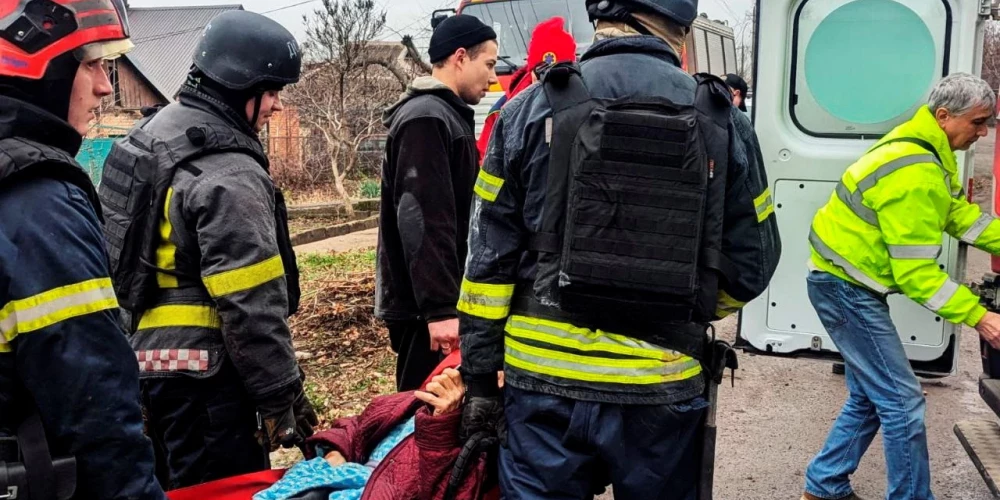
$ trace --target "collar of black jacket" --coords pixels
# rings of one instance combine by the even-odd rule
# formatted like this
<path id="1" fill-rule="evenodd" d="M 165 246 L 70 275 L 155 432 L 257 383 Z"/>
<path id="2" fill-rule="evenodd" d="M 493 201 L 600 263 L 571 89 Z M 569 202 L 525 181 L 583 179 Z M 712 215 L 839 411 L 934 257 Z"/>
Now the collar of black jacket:
<path id="1" fill-rule="evenodd" d="M 79 152 L 82 142 L 82 137 L 69 123 L 38 107 L 20 100 L 5 96 L 0 96 L 0 139 L 12 137 L 18 137 L 27 139 L 59 149 L 75 156 Z"/>
<path id="2" fill-rule="evenodd" d="M 581 58 L 581 62 L 600 57 L 629 53 L 647 54 L 662 58 L 674 65 L 680 67 L 681 63 L 680 59 L 670 46 L 663 40 L 654 36 L 641 35 L 643 36 L 634 36 L 610 38 L 595 42 Z"/>
<path id="3" fill-rule="evenodd" d="M 475 111 L 457 95 L 454 91 L 439 80 L 431 76 L 424 76 L 416 79 L 408 86 L 397 102 L 385 110 L 383 114 L 383 123 L 388 127 L 391 123 L 395 114 L 404 104 L 417 97 L 424 95 L 432 95 L 441 99 L 457 112 L 461 118 L 474 127 L 475 119 Z"/>
<path id="4" fill-rule="evenodd" d="M 179 101 L 184 105 L 196 108 L 211 114 L 223 120 L 231 126 L 254 139 L 259 141 L 259 136 L 257 132 L 251 128 L 247 119 L 242 117 L 228 105 L 208 93 L 188 84 L 184 84 L 179 93 Z"/>

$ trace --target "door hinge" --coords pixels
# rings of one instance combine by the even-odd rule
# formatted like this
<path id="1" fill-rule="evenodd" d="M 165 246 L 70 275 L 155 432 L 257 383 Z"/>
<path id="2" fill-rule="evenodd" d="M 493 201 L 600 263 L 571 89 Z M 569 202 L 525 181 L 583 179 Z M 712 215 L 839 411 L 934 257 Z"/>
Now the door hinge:
<path id="1" fill-rule="evenodd" d="M 812 338 L 811 345 L 811 349 L 814 351 L 821 351 L 822 349 L 822 340 L 819 336 L 815 336 Z"/>
<path id="2" fill-rule="evenodd" d="M 997 1 L 991 0 L 981 0 L 980 5 L 980 16 L 987 19 L 996 20 L 1000 20 L 1000 5 Z"/>

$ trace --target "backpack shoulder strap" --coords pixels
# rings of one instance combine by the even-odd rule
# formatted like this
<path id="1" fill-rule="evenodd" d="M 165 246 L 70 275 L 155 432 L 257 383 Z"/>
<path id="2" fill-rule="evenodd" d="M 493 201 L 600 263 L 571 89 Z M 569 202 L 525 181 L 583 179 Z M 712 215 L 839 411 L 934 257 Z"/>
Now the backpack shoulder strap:
<path id="1" fill-rule="evenodd" d="M 720 77 L 707 73 L 699 73 L 693 76 L 697 83 L 695 101 L 695 107 L 710 117 L 723 129 L 727 129 L 731 117 L 732 97 L 727 85 Z"/>
<path id="2" fill-rule="evenodd" d="M 563 219 L 562 214 L 565 210 L 568 193 L 568 181 L 571 170 L 570 161 L 578 129 L 585 123 L 587 116 L 600 105 L 592 99 L 583 79 L 579 66 L 575 63 L 560 63 L 548 69 L 542 77 L 542 86 L 553 114 L 546 122 L 546 140 L 551 145 L 548 164 L 546 207 L 540 231 L 528 239 L 529 250 L 554 254 L 560 252 Z"/>
<path id="3" fill-rule="evenodd" d="M 695 108 L 715 126 L 713 136 L 722 143 L 715 148 L 719 155 L 725 155 L 724 170 L 728 170 L 731 161 L 729 157 L 730 145 L 734 138 L 730 136 L 730 123 L 732 119 L 732 96 L 727 85 L 720 77 L 707 73 L 699 73 L 693 76 L 697 83 L 695 99 Z M 731 283 L 735 282 L 739 274 L 735 265 L 721 250 L 707 247 L 702 247 L 700 251 L 703 265 L 718 272 L 724 281 Z"/>

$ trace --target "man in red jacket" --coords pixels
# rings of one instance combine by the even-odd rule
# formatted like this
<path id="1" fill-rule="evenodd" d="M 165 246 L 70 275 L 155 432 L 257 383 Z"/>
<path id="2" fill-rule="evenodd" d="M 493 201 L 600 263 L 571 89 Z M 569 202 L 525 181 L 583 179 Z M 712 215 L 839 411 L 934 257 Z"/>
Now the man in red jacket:
<path id="1" fill-rule="evenodd" d="M 512 76 L 505 94 L 492 107 L 485 122 L 483 131 L 478 140 L 477 145 L 479 151 L 480 165 L 485 160 L 487 148 L 494 125 L 503 106 L 519 93 L 538 80 L 538 73 L 546 67 L 558 63 L 576 60 L 576 43 L 574 37 L 564 30 L 565 22 L 563 18 L 558 16 L 542 22 L 536 26 L 530 39 L 526 64 L 515 72 Z"/>

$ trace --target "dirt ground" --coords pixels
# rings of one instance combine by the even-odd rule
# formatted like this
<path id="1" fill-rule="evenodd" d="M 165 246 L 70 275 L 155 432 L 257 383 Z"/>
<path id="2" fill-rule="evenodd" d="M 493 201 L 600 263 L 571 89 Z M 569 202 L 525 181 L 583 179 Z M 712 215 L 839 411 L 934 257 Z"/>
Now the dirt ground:
<path id="1" fill-rule="evenodd" d="M 735 389 L 726 384 L 722 386 L 718 416 L 719 429 L 714 498 L 721 500 L 797 500 L 802 490 L 806 464 L 820 448 L 845 398 L 844 378 L 831 372 L 831 363 L 773 358 L 741 354 Z M 955 376 L 924 382 L 928 403 L 927 424 L 934 491 L 938 499 L 987 500 L 993 498 L 953 433 L 954 422 L 969 418 L 996 418 L 978 396 L 977 381 L 980 371 L 976 331 L 966 329 L 962 334 L 959 370 Z M 852 481 L 857 492 L 867 498 L 883 498 L 885 493 L 885 467 L 880 439 L 877 439 Z M 977 149 L 975 199 L 989 208 L 990 176 L 995 137 L 990 137 L 981 141 Z M 375 247 L 377 231 L 367 231 L 298 248 L 299 252 L 338 251 Z M 989 270 L 989 258 L 984 252 L 970 250 L 966 280 L 976 279 Z M 727 320 L 718 325 L 720 336 L 733 340 L 736 335 L 736 320 Z"/>

